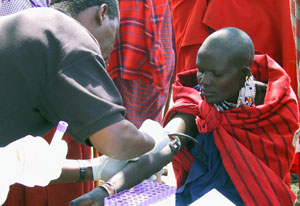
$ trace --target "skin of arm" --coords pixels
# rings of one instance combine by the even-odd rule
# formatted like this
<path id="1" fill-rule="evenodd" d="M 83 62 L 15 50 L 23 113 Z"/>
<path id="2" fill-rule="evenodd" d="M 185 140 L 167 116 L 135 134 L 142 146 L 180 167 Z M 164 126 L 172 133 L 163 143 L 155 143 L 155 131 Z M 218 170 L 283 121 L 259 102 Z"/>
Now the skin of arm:
<path id="1" fill-rule="evenodd" d="M 133 124 L 126 120 L 122 120 L 99 131 L 92 135 L 90 138 L 91 143 L 96 147 L 98 151 L 112 158 L 120 160 L 125 160 L 137 157 L 147 152 L 153 148 L 154 144 L 154 139 L 145 133 L 139 131 Z M 76 182 L 80 179 L 80 169 L 77 160 L 69 159 L 65 161 L 63 169 L 61 174 L 59 178 L 50 182 L 50 184 L 58 184 Z M 91 162 L 90 160 L 80 160 L 86 168 L 86 172 L 85 181 L 93 180 L 93 176 Z"/>
<path id="2" fill-rule="evenodd" d="M 120 160 L 126 160 L 134 158 L 139 156 L 149 151 L 153 148 L 155 143 L 152 137 L 144 133 L 139 131 L 132 123 L 127 120 L 121 120 L 121 121 L 111 125 L 99 131 L 94 134 L 89 138 L 91 143 L 97 150 L 103 154 L 115 159 Z"/>
<path id="3" fill-rule="evenodd" d="M 58 184 L 69 183 L 78 182 L 78 181 L 80 178 L 80 168 L 77 160 L 75 160 L 67 159 L 64 164 L 64 166 L 62 170 L 62 172 L 59 178 L 50 182 L 50 184 Z M 93 178 L 92 168 L 90 160 L 79 160 L 85 163 L 84 164 L 86 168 L 86 173 L 84 181 L 91 181 L 95 180 Z"/>
<path id="4" fill-rule="evenodd" d="M 128 164 L 120 171 L 113 176 L 107 181 L 114 185 L 115 189 L 119 192 L 126 189 L 129 189 L 138 184 L 153 174 L 157 172 L 163 167 L 172 161 L 174 154 L 168 145 L 160 151 L 155 153 L 148 153 L 139 157 L 139 160 Z M 165 127 L 165 131 L 172 133 L 183 133 L 192 136 L 196 135 L 197 129 L 195 123 L 195 117 L 191 115 L 185 114 L 175 114 Z M 89 192 L 70 202 L 70 206 L 99 206 L 104 204 L 104 198 L 108 196 L 108 194 L 102 187 L 98 187 L 93 190 Z M 182 140 L 181 138 L 182 146 L 186 143 L 183 138 Z"/>

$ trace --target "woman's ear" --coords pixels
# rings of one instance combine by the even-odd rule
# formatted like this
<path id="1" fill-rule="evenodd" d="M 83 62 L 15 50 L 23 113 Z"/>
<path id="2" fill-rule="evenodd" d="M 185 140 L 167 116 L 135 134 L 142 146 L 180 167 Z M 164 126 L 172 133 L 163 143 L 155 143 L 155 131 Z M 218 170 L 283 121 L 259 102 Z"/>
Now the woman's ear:
<path id="1" fill-rule="evenodd" d="M 104 4 L 101 5 L 97 11 L 96 15 L 96 19 L 98 23 L 98 24 L 102 25 L 103 20 L 105 19 L 108 14 L 108 5 L 104 3 Z"/>

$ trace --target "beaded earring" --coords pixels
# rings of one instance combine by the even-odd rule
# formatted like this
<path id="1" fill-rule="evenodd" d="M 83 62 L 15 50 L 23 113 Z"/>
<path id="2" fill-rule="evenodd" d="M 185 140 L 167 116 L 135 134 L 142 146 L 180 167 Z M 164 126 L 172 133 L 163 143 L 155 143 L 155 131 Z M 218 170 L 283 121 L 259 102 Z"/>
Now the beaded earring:
<path id="1" fill-rule="evenodd" d="M 238 108 L 241 105 L 251 106 L 254 104 L 256 93 L 256 88 L 253 75 L 249 75 L 251 76 L 246 76 L 244 87 L 241 88 L 239 94 L 237 105 Z"/>

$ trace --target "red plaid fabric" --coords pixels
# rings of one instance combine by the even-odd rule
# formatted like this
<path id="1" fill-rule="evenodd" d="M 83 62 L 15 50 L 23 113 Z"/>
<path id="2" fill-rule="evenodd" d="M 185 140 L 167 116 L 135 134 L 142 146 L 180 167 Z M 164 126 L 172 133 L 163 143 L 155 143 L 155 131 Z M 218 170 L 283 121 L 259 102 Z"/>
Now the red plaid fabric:
<path id="1" fill-rule="evenodd" d="M 169 86 L 172 74 L 173 74 L 175 65 L 175 56 L 173 48 L 173 34 L 171 13 L 168 0 L 164 1 L 153 0 L 149 1 L 135 0 L 120 0 L 120 12 L 121 17 L 120 34 L 113 51 L 110 57 L 108 71 L 113 79 L 123 98 L 123 104 L 126 109 L 126 113 L 125 117 L 137 127 L 139 127 L 145 119 L 152 119 L 161 122 L 162 118 L 162 111 L 168 97 Z M 151 27 L 146 16 L 146 12 L 149 12 L 149 6 L 145 5 L 145 2 L 152 7 L 153 12 L 159 14 L 159 16 L 153 16 L 151 21 L 153 25 Z M 161 54 L 164 59 L 157 62 Z M 157 46 L 157 51 L 152 50 Z M 159 30 L 153 30 L 155 28 Z"/>
<path id="2" fill-rule="evenodd" d="M 129 80 L 141 80 L 150 84 L 154 82 L 153 86 L 158 90 L 163 91 L 167 85 L 169 78 L 168 72 L 165 68 L 166 59 L 163 53 L 163 43 L 161 37 L 161 33 L 163 26 L 166 12 L 169 7 L 169 0 L 120 0 L 119 2 L 121 23 L 120 21 L 120 34 L 117 40 L 113 51 L 110 56 L 109 65 L 107 69 L 111 77 L 114 79 L 118 77 Z"/>
<path id="3" fill-rule="evenodd" d="M 199 132 L 204 133 L 212 131 L 216 145 L 220 152 L 224 166 L 241 197 L 246 205 L 293 205 L 295 197 L 288 184 L 289 172 L 294 156 L 294 149 L 292 145 L 293 136 L 295 132 L 299 127 L 298 121 L 299 117 L 297 98 L 290 85 L 290 79 L 284 70 L 268 56 L 264 55 L 256 55 L 252 70 L 253 74 L 258 81 L 268 82 L 268 86 L 263 105 L 248 107 L 241 107 L 219 112 L 213 106 L 202 100 L 198 92 L 191 87 L 197 84 L 196 75 L 197 69 L 184 72 L 178 75 L 177 79 L 173 87 L 175 106 L 168 111 L 165 122 L 167 122 L 175 113 L 182 112 L 195 115 L 197 127 Z M 186 156 L 190 153 L 183 151 L 186 153 L 176 155 L 174 165 L 176 176 L 185 178 L 185 174 L 177 174 L 178 171 L 182 173 L 187 173 L 192 161 L 186 161 L 186 159 L 192 159 Z"/>
<path id="4" fill-rule="evenodd" d="M 151 119 L 157 121 L 161 123 L 162 121 L 162 111 L 167 99 L 168 95 L 161 95 L 147 83 L 142 81 L 134 81 L 118 78 L 114 79 L 114 80 L 118 88 L 123 97 L 123 104 L 126 109 L 125 119 L 126 118 L 132 123 L 138 128 L 139 128 L 145 119 Z"/>

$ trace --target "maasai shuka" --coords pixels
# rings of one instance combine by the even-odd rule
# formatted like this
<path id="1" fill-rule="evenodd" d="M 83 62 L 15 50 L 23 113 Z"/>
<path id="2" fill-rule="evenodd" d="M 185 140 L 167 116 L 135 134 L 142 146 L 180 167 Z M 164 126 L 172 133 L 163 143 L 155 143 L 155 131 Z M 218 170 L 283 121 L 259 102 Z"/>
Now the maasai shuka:
<path id="1" fill-rule="evenodd" d="M 168 72 L 164 68 L 164 64 L 165 60 L 162 49 L 162 44 L 160 35 L 166 10 L 168 8 L 169 0 L 127 0 L 119 2 L 121 23 L 119 35 L 120 34 L 115 43 L 115 47 L 110 56 L 107 69 L 112 79 L 119 77 L 129 80 L 142 80 L 149 83 L 153 81 L 155 89 L 163 91 L 166 86 L 168 86 L 169 78 Z M 126 38 L 122 35 L 122 34 L 126 34 Z"/>
<path id="2" fill-rule="evenodd" d="M 197 83 L 196 75 L 197 69 L 179 73 L 173 86 L 175 104 L 167 113 L 164 123 L 168 122 L 175 113 L 186 113 L 195 116 L 195 121 L 199 132 L 204 133 L 212 131 L 215 143 L 220 153 L 225 168 L 233 183 L 240 195 L 246 205 L 292 205 L 296 197 L 289 187 L 288 180 L 289 172 L 294 158 L 295 150 L 292 144 L 293 137 L 295 132 L 299 127 L 298 118 L 299 119 L 297 98 L 290 85 L 290 79 L 285 71 L 272 59 L 266 55 L 255 55 L 254 63 L 251 69 L 255 79 L 267 83 L 267 89 L 263 105 L 249 107 L 243 106 L 219 112 L 214 107 L 203 100 L 198 91 L 193 88 Z M 191 165 L 194 160 L 185 147 L 174 158 L 173 164 L 177 181 L 179 187 L 184 183 L 186 176 Z"/>

